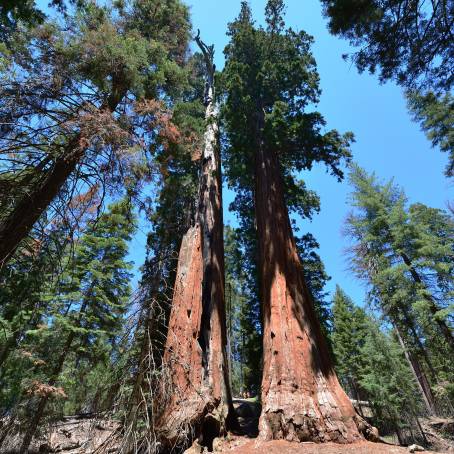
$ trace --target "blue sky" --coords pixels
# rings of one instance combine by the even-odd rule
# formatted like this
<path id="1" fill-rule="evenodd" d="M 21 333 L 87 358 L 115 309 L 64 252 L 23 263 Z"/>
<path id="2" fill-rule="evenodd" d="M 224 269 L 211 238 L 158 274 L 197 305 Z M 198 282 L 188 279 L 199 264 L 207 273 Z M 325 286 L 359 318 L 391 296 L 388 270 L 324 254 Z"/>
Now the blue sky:
<path id="1" fill-rule="evenodd" d="M 352 51 L 347 42 L 329 34 L 326 19 L 322 17 L 320 0 L 287 0 L 286 24 L 297 30 L 304 30 L 314 37 L 313 53 L 317 61 L 321 82 L 322 94 L 318 109 L 325 117 L 328 128 L 354 132 L 357 141 L 352 148 L 354 160 L 368 171 L 373 171 L 382 179 L 393 179 L 405 190 L 410 203 L 421 202 L 433 207 L 446 208 L 447 200 L 454 200 L 454 184 L 443 176 L 443 172 L 447 162 L 447 156 L 432 148 L 417 124 L 411 121 L 400 88 L 391 83 L 380 85 L 376 77 L 365 73 L 360 75 L 352 64 L 343 60 L 341 55 Z M 311 221 L 298 222 L 302 233 L 310 231 L 320 243 L 320 254 L 328 272 L 332 278 L 327 287 L 331 293 L 337 283 L 359 304 L 364 303 L 365 287 L 348 271 L 344 251 L 349 241 L 341 235 L 342 225 L 349 210 L 348 197 L 351 189 L 346 181 L 339 183 L 325 172 L 325 168 L 321 165 L 302 175 L 309 188 L 317 191 L 321 199 L 321 212 Z M 239 11 L 241 0 L 185 0 L 190 5 L 194 29 L 200 28 L 202 38 L 206 43 L 215 45 L 215 58 L 218 69 L 223 67 L 223 49 L 227 42 L 227 23 L 234 19 Z M 146 233 L 148 228 L 145 222 L 141 222 L 139 232 L 132 241 L 129 258 L 135 262 L 135 286 L 140 276 L 139 269 L 145 258 Z M 262 23 L 266 0 L 250 0 L 256 22 Z M 235 224 L 235 219 L 227 208 L 234 195 L 224 188 L 225 221 Z M 43 7 L 46 0 L 39 0 L 38 4 Z"/>

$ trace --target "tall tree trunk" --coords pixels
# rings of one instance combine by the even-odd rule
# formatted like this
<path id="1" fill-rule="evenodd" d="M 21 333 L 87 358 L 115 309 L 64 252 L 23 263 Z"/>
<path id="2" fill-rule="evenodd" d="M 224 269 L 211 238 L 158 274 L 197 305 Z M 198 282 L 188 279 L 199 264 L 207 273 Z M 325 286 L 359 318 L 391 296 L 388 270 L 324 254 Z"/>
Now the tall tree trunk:
<path id="1" fill-rule="evenodd" d="M 61 189 L 82 159 L 88 147 L 81 134 L 77 135 L 69 140 L 63 151 L 55 160 L 53 164 L 46 174 L 43 180 L 37 183 L 30 193 L 25 194 L 0 225 L 0 268 L 7 263 L 14 253 L 22 240 L 27 237 L 33 227 L 59 193 Z M 101 106 L 100 110 L 108 109 L 111 113 L 115 110 L 125 93 L 121 93 L 116 88 L 106 102 Z"/>
<path id="2" fill-rule="evenodd" d="M 208 48 L 197 38 L 198 43 L 205 55 L 209 76 L 205 100 L 207 125 L 204 138 L 198 209 L 195 225 L 185 234 L 181 246 L 164 357 L 164 368 L 170 374 L 169 400 L 156 425 L 164 444 L 185 444 L 189 439 L 198 437 L 202 444 L 211 450 L 213 438 L 224 433 L 233 416 L 233 409 L 228 378 L 228 362 L 226 352 L 226 320 L 224 296 L 224 259 L 220 156 L 219 151 L 217 113 L 214 103 L 212 49 Z"/>
<path id="3" fill-rule="evenodd" d="M 48 172 L 43 182 L 38 184 L 30 194 L 24 195 L 17 205 L 0 227 L 0 266 L 4 265 L 16 250 L 19 244 L 28 234 L 39 218 L 58 194 L 63 185 L 67 180 L 76 167 L 85 150 L 84 147 L 79 146 L 77 137 L 70 141 L 62 155 L 56 159 L 52 167 Z"/>
<path id="4" fill-rule="evenodd" d="M 405 304 L 402 305 L 400 310 L 403 316 L 405 325 L 410 331 L 411 336 L 416 344 L 418 352 L 422 355 L 427 366 L 429 374 L 430 379 L 435 382 L 437 380 L 436 373 L 426 349 L 421 340 L 416 330 L 416 324 L 413 316 L 409 313 L 408 309 Z M 397 330 L 398 317 L 392 317 L 394 320 L 394 324 Z"/>
<path id="5" fill-rule="evenodd" d="M 227 328 L 227 347 L 228 369 L 228 376 L 230 385 L 232 382 L 232 366 L 233 362 L 232 347 L 232 301 L 232 288 L 230 283 L 228 283 L 228 294 L 227 311 L 228 315 Z"/>
<path id="6" fill-rule="evenodd" d="M 436 410 L 435 399 L 426 376 L 420 365 L 418 360 L 413 354 L 406 346 L 402 336 L 399 329 L 397 325 L 395 325 L 396 331 L 399 342 L 404 352 L 405 356 L 415 378 L 419 388 L 426 408 L 429 415 L 436 415 Z"/>
<path id="7" fill-rule="evenodd" d="M 436 322 L 449 347 L 454 351 L 454 337 L 452 331 L 445 321 L 437 317 L 436 315 L 439 310 L 435 302 L 433 297 L 428 292 L 427 287 L 421 277 L 417 271 L 414 267 L 409 257 L 405 253 L 401 253 L 402 259 L 407 266 L 413 279 L 416 283 L 421 285 L 428 293 L 424 293 L 424 297 L 428 304 L 429 310 Z"/>
<path id="8" fill-rule="evenodd" d="M 304 280 L 302 267 L 293 236 L 284 196 L 277 153 L 272 150 L 265 150 L 263 142 L 259 139 L 255 159 L 255 204 L 260 257 L 260 266 L 264 319 L 263 347 L 264 351 L 264 361 L 262 385 L 262 412 L 259 424 L 260 436 L 266 439 L 284 439 L 292 441 L 313 441 L 318 442 L 333 441 L 346 443 L 361 439 L 361 430 L 369 439 L 377 438 L 377 431 L 366 423 L 356 413 L 348 397 L 339 384 L 320 325 L 315 313 L 313 302 Z M 262 132 L 264 119 L 261 114 L 257 130 Z"/>

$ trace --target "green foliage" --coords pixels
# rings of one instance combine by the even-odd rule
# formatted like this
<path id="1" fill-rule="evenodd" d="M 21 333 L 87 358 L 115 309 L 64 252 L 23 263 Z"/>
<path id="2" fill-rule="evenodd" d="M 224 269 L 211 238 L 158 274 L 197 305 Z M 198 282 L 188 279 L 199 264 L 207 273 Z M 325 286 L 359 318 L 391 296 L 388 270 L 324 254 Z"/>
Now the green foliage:
<path id="1" fill-rule="evenodd" d="M 400 347 L 392 337 L 380 330 L 377 323 L 369 318 L 366 338 L 361 351 L 363 359 L 359 383 L 366 393 L 373 408 L 376 420 L 378 425 L 390 424 L 402 427 L 406 419 L 416 414 L 420 410 L 421 404 L 410 369 L 404 359 L 403 353 Z"/>
<path id="2" fill-rule="evenodd" d="M 452 175 L 454 145 L 452 136 L 453 124 L 453 106 L 451 90 L 453 82 L 452 71 L 452 63 L 454 48 L 452 36 L 453 12 L 452 5 L 445 2 L 436 2 L 426 3 L 422 0 L 410 2 L 403 0 L 321 0 L 325 14 L 329 19 L 329 28 L 332 33 L 347 39 L 359 50 L 351 56 L 360 72 L 367 70 L 372 73 L 379 72 L 380 81 L 394 80 L 405 88 L 410 110 L 415 120 L 419 122 L 434 146 L 439 146 L 441 150 L 450 153 L 449 163 L 446 172 L 448 176 Z"/>
<path id="3" fill-rule="evenodd" d="M 317 194 L 308 188 L 297 173 L 303 170 L 310 170 L 315 163 L 322 161 L 336 177 L 342 178 L 341 162 L 350 158 L 348 147 L 353 139 L 352 133 L 340 134 L 336 130 L 325 131 L 325 121 L 320 113 L 312 111 L 312 106 L 318 102 L 320 91 L 315 61 L 309 49 L 314 39 L 304 32 L 297 32 L 285 28 L 283 1 L 268 1 L 265 11 L 266 27 L 258 27 L 254 24 L 251 11 L 247 2 L 242 2 L 239 17 L 229 25 L 230 43 L 225 47 L 226 65 L 221 76 L 224 99 L 222 114 L 224 129 L 224 163 L 228 184 L 236 191 L 236 197 L 230 208 L 238 214 L 239 228 L 233 233 L 229 233 L 237 242 L 238 257 L 244 277 L 237 274 L 236 282 L 244 282 L 236 292 L 245 297 L 249 305 L 249 312 L 255 316 L 248 324 L 261 326 L 260 287 L 257 269 L 258 253 L 254 209 L 254 191 L 255 155 L 259 147 L 277 152 L 285 195 L 285 200 L 290 211 L 298 216 L 309 218 L 320 208 Z M 307 234 L 296 239 L 308 286 L 314 298 L 318 315 L 326 335 L 330 329 L 330 311 L 323 288 L 328 279 L 321 261 L 315 250 L 319 245 L 311 235 Z M 237 303 L 241 309 L 245 303 L 241 300 Z"/>
<path id="4" fill-rule="evenodd" d="M 151 227 L 147 239 L 147 256 L 143 271 L 141 284 L 146 296 L 144 300 L 145 306 L 153 300 L 162 305 L 167 316 L 169 311 L 168 303 L 172 294 L 178 255 L 182 238 L 194 219 L 196 202 L 198 193 L 198 173 L 200 165 L 201 148 L 205 122 L 204 106 L 201 101 L 203 92 L 202 71 L 200 55 L 196 54 L 188 60 L 189 85 L 176 100 L 172 114 L 172 121 L 183 140 L 171 143 L 161 149 L 155 156 L 155 162 L 160 171 L 160 178 L 155 183 L 155 200 L 148 199 L 147 217 Z M 166 327 L 166 319 L 162 322 Z"/>
<path id="5" fill-rule="evenodd" d="M 2 0 L 0 7 L 0 42 L 4 42 L 8 43 L 16 29 L 20 26 L 33 27 L 44 22 L 46 15 L 36 5 L 36 0 L 25 0 L 21 1 L 11 0 Z M 79 8 L 83 8 L 85 4 L 85 0 L 70 0 L 66 3 L 65 0 L 51 0 L 47 6 L 64 14 L 70 5 Z"/>
<path id="6" fill-rule="evenodd" d="M 226 63 L 223 73 L 223 84 L 226 100 L 223 112 L 226 131 L 225 166 L 229 183 L 240 193 L 252 187 L 249 175 L 253 174 L 253 152 L 257 148 L 258 140 L 263 140 L 265 148 L 272 148 L 278 151 L 283 180 L 289 195 L 288 200 L 289 208 L 303 214 L 302 201 L 307 199 L 304 184 L 298 181 L 295 171 L 310 169 L 315 162 L 324 162 L 339 179 L 343 176 L 338 164 L 350 156 L 348 147 L 353 137 L 350 133 L 343 135 L 334 130 L 323 133 L 325 121 L 318 112 L 305 112 L 308 106 L 317 102 L 320 93 L 315 61 L 309 49 L 314 39 L 304 32 L 295 32 L 290 29 L 285 29 L 282 17 L 282 2 L 270 2 L 267 7 L 267 28 L 255 27 L 252 18 L 252 14 L 247 3 L 243 1 L 241 12 L 237 20 L 229 24 L 230 41 L 224 51 Z M 258 125 L 258 117 L 264 113 L 264 125 Z"/>
<path id="7" fill-rule="evenodd" d="M 230 40 L 224 51 L 226 63 L 222 76 L 225 102 L 223 106 L 224 136 L 224 163 L 228 184 L 236 191 L 236 197 L 230 208 L 238 214 L 240 225 L 238 236 L 244 256 L 243 268 L 247 270 L 248 294 L 254 296 L 251 308 L 255 308 L 260 300 L 257 268 L 258 254 L 254 210 L 254 180 L 249 177 L 255 174 L 255 154 L 260 147 L 277 152 L 286 203 L 290 212 L 309 219 L 320 208 L 317 194 L 308 188 L 297 173 L 303 170 L 310 170 L 315 163 L 323 162 L 337 178 L 342 179 L 341 161 L 350 159 L 348 147 L 353 139 L 352 133 L 340 134 L 336 130 L 325 131 L 325 121 L 320 113 L 312 111 L 312 106 L 318 102 L 320 91 L 315 61 L 310 51 L 313 39 L 303 31 L 297 32 L 286 28 L 283 18 L 284 6 L 283 1 L 268 1 L 266 8 L 266 27 L 256 27 L 248 3 L 242 2 L 240 14 L 236 20 L 230 24 L 228 33 Z M 329 305 L 324 299 L 323 286 L 328 278 L 319 257 L 313 250 L 319 246 L 311 235 L 307 234 L 296 240 L 309 288 L 314 297 L 317 311 L 325 333 L 329 332 Z M 260 315 L 259 308 L 251 310 Z"/>
<path id="8" fill-rule="evenodd" d="M 449 153 L 449 161 L 446 170 L 446 176 L 454 176 L 454 99 L 450 92 L 446 93 L 442 96 L 438 96 L 431 91 L 424 93 L 416 91 L 408 91 L 407 96 L 410 111 L 413 115 L 414 119 L 420 123 L 423 130 L 434 147 L 438 146 L 441 151 Z"/>
<path id="9" fill-rule="evenodd" d="M 421 409 L 421 401 L 411 371 L 401 348 L 391 334 L 381 327 L 379 323 L 362 309 L 354 304 L 341 288 L 337 285 L 333 303 L 333 329 L 331 337 L 335 359 L 336 371 L 345 389 L 356 401 L 367 401 L 373 413 L 372 422 L 383 433 L 400 429 L 409 423 L 413 424 L 412 419 Z M 363 404 L 358 404 L 359 411 L 363 411 Z"/>
<path id="10" fill-rule="evenodd" d="M 32 418 L 37 404 L 46 395 L 52 398 L 48 413 L 57 414 L 76 411 L 91 411 L 99 408 L 107 397 L 109 378 L 113 374 L 115 357 L 118 353 L 117 340 L 121 333 L 130 295 L 130 264 L 125 261 L 128 250 L 128 243 L 135 230 L 135 220 L 129 202 L 125 200 L 114 204 L 94 222 L 87 224 L 85 233 L 78 240 L 73 248 L 67 247 L 63 253 L 60 272 L 54 276 L 41 267 L 39 281 L 33 281 L 30 275 L 25 283 L 25 302 L 31 306 L 31 314 L 17 311 L 13 320 L 8 313 L 8 305 L 2 305 L 1 319 L 15 321 L 19 317 L 16 326 L 10 321 L 12 342 L 1 344 L 3 348 L 8 348 L 1 378 L 3 384 L 0 405 L 2 412 L 15 410 L 20 417 Z M 10 286 L 1 296 L 15 300 L 21 297 L 15 286 Z M 9 273 L 14 266 L 14 262 L 4 269 Z"/>
<path id="11" fill-rule="evenodd" d="M 202 139 L 205 128 L 205 110 L 202 103 L 204 86 L 203 78 L 204 64 L 200 54 L 195 54 L 188 58 L 186 69 L 188 76 L 188 84 L 174 99 L 171 115 L 171 121 L 174 128 L 169 127 L 166 134 L 179 136 L 179 140 L 166 143 L 156 151 L 152 165 L 160 171 L 153 182 L 152 191 L 143 206 L 150 229 L 147 238 L 147 252 L 137 299 L 137 316 L 125 343 L 125 353 L 121 356 L 124 368 L 130 376 L 122 372 L 118 379 L 122 382 L 120 392 L 124 407 L 120 410 L 123 414 L 129 438 L 126 442 L 137 437 L 147 440 L 151 437 L 150 418 L 150 409 L 162 409 L 162 404 L 157 398 L 162 390 L 165 368 L 161 368 L 166 338 L 181 241 L 188 228 L 193 224 L 198 195 L 200 163 Z"/>
<path id="12" fill-rule="evenodd" d="M 109 6 L 80 1 L 68 2 L 54 0 L 51 4 L 63 13 L 59 21 L 49 21 L 33 2 L 3 2 L 0 8 L 0 227 L 18 205 L 43 183 L 74 140 L 86 148 L 76 171 L 11 261 L 0 270 L 0 412 L 33 422 L 41 401 L 46 404 L 45 417 L 110 409 L 119 389 L 125 402 L 127 420 L 133 408 L 136 428 L 146 425 L 154 404 L 152 395 L 162 376 L 160 367 L 181 239 L 195 216 L 204 121 L 204 65 L 202 55 L 188 53 L 190 31 L 189 8 L 178 0 L 116 0 Z M 453 352 L 442 332 L 453 329 L 454 222 L 444 211 L 417 204 L 409 206 L 402 190 L 392 183 L 384 184 L 354 165 L 350 174 L 355 212 L 348 218 L 348 230 L 354 241 L 351 267 L 369 286 L 369 301 L 382 313 L 385 325 L 379 324 L 337 287 L 332 310 L 324 290 L 328 277 L 317 251 L 318 243 L 310 233 L 295 237 L 306 280 L 324 333 L 329 337 L 340 381 L 353 397 L 370 401 L 376 425 L 403 427 L 406 417 L 421 411 L 413 377 L 389 323 L 401 332 L 406 348 L 420 361 L 436 396 L 453 401 Z M 313 37 L 285 27 L 283 0 L 268 0 L 265 10 L 266 26 L 255 25 L 248 3 L 243 0 L 238 18 L 229 25 L 225 70 L 215 76 L 221 88 L 223 157 L 227 184 L 237 192 L 231 208 L 238 216 L 239 228 L 224 227 L 227 324 L 233 395 L 245 390 L 259 393 L 262 369 L 262 323 L 257 234 L 254 211 L 256 149 L 277 154 L 285 201 L 292 215 L 308 219 L 321 208 L 318 195 L 303 182 L 300 173 L 322 162 L 339 181 L 343 178 L 342 164 L 349 161 L 353 134 L 327 130 L 324 117 L 314 109 L 320 97 L 319 77 L 311 50 Z M 365 47 L 355 56 L 359 70 L 380 68 L 382 80 L 393 78 L 408 88 L 421 81 L 435 91 L 409 91 L 410 108 L 433 144 L 452 154 L 452 96 L 437 93 L 448 88 L 446 30 L 438 8 L 431 22 L 420 9 L 412 14 L 405 7 L 397 24 L 394 15 L 401 2 L 322 0 L 331 19 L 331 30 Z M 142 209 L 151 224 L 134 327 L 126 322 L 131 308 L 130 265 L 125 259 L 136 225 L 132 201 Z M 128 196 L 103 211 L 101 201 L 106 190 L 112 200 L 120 194 Z M 149 398 L 151 403 L 138 410 L 137 396 Z M 424 41 L 417 36 L 425 26 Z"/>
<path id="13" fill-rule="evenodd" d="M 350 177 L 353 187 L 352 202 L 356 210 L 347 219 L 347 230 L 354 242 L 351 252 L 351 264 L 353 271 L 369 285 L 369 296 L 371 301 L 395 327 L 401 331 L 407 348 L 419 358 L 434 388 L 440 384 L 452 381 L 453 350 L 449 334 L 452 329 L 453 297 L 453 262 L 454 240 L 452 219 L 441 210 L 427 207 L 421 204 L 408 205 L 403 191 L 391 182 L 387 184 L 380 184 L 374 175 L 369 175 L 359 167 L 353 165 Z"/>
<path id="14" fill-rule="evenodd" d="M 329 335 L 332 328 L 332 314 L 330 302 L 326 299 L 328 295 L 324 288 L 328 280 L 332 279 L 327 274 L 323 263 L 316 251 L 319 247 L 318 241 L 309 233 L 295 239 L 300 257 L 307 286 L 313 298 L 316 312 L 326 339 L 330 341 Z M 329 343 L 329 348 L 333 347 Z"/>
<path id="15" fill-rule="evenodd" d="M 427 207 L 422 204 L 415 204 L 408 208 L 404 192 L 391 182 L 384 185 L 379 183 L 374 175 L 369 175 L 359 167 L 353 165 L 350 179 L 353 186 L 352 202 L 357 211 L 350 216 L 347 222 L 347 231 L 356 242 L 355 249 L 356 255 L 353 259 L 355 270 L 360 276 L 372 278 L 381 271 L 391 267 L 402 274 L 404 278 L 412 280 L 416 290 L 421 295 L 428 292 L 436 296 L 437 302 L 441 305 L 440 310 L 450 308 L 453 288 L 452 269 L 454 244 L 452 235 L 454 226 L 451 218 L 441 210 Z M 422 282 L 415 279 L 418 275 Z M 417 276 L 412 272 L 418 272 Z"/>
<path id="16" fill-rule="evenodd" d="M 359 387 L 359 382 L 364 364 L 364 360 L 362 352 L 367 334 L 366 315 L 362 309 L 354 305 L 352 301 L 338 285 L 336 289 L 333 300 L 333 327 L 331 338 L 336 367 L 336 371 L 345 389 L 349 390 L 351 395 L 357 400 L 361 400 L 361 393 Z"/>
<path id="17" fill-rule="evenodd" d="M 18 29 L 8 50 L 2 50 L 0 81 L 1 162 L 0 167 L 0 227 L 5 230 L 14 217 L 15 210 L 31 199 L 47 208 L 48 202 L 40 201 L 41 189 L 62 157 L 71 157 L 76 147 L 81 154 L 77 167 L 60 187 L 53 206 L 40 220 L 45 223 L 50 221 L 57 210 L 75 225 L 79 221 L 67 207 L 73 197 L 89 187 L 94 199 L 105 192 L 139 195 L 145 182 L 151 179 L 155 171 L 154 154 L 189 138 L 180 134 L 172 120 L 172 111 L 177 97 L 190 87 L 191 65 L 186 68 L 189 33 L 188 9 L 178 0 L 162 2 L 155 0 L 132 0 L 120 5 L 110 7 L 97 5 L 92 2 L 68 14 L 59 22 L 46 21 L 28 29 Z"/>
<path id="18" fill-rule="evenodd" d="M 231 366 L 232 391 L 235 396 L 239 396 L 241 392 L 246 390 L 255 394 L 259 394 L 262 372 L 262 343 L 260 306 L 255 289 L 256 283 L 249 273 L 250 267 L 250 262 L 245 255 L 240 238 L 242 234 L 241 230 L 226 226 L 224 230 L 225 254 L 226 296 L 228 342 Z"/>

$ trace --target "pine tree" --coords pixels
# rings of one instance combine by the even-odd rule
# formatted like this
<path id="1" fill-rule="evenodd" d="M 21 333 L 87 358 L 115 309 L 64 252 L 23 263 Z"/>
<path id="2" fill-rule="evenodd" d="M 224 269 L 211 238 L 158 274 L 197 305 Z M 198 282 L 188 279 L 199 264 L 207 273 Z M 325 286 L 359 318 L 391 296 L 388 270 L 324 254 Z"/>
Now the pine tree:
<path id="1" fill-rule="evenodd" d="M 332 317 L 331 305 L 326 299 L 328 295 L 324 288 L 327 282 L 330 278 L 327 274 L 323 263 L 320 257 L 316 251 L 320 246 L 312 234 L 309 233 L 295 239 L 297 247 L 308 289 L 313 299 L 317 317 L 321 325 L 323 333 L 329 344 L 328 346 L 331 351 L 330 339 L 329 335 L 331 331 Z"/>
<path id="2" fill-rule="evenodd" d="M 421 402 L 417 397 L 413 376 L 403 358 L 403 353 L 398 343 L 387 334 L 382 332 L 375 321 L 369 318 L 367 333 L 361 352 L 363 360 L 360 376 L 359 384 L 366 392 L 374 413 L 374 422 L 379 427 L 391 426 L 396 431 L 400 444 L 406 444 L 400 429 L 407 423 L 416 417 L 421 407 Z"/>
<path id="3" fill-rule="evenodd" d="M 355 189 L 352 202 L 357 209 L 348 219 L 347 230 L 355 242 L 352 251 L 352 269 L 370 285 L 370 297 L 375 304 L 394 325 L 403 343 L 415 375 L 420 378 L 420 388 L 425 395 L 429 411 L 434 412 L 432 389 L 452 373 L 445 360 L 452 363 L 452 329 L 449 315 L 452 310 L 452 275 L 450 271 L 452 264 L 452 222 L 441 210 L 434 210 L 418 204 L 408 208 L 403 192 L 392 183 L 384 185 L 379 184 L 374 175 L 370 176 L 360 168 L 353 166 L 351 180 Z"/>
<path id="4" fill-rule="evenodd" d="M 41 342 L 36 342 L 35 332 L 27 332 L 32 339 L 31 345 L 35 357 L 42 356 L 42 365 L 36 378 L 32 380 L 27 391 L 31 398 L 28 404 L 31 413 L 29 422 L 20 451 L 27 452 L 30 443 L 44 415 L 48 402 L 52 396 L 60 392 L 58 386 L 61 374 L 69 356 L 74 353 L 76 358 L 92 350 L 97 343 L 118 333 L 122 318 L 126 310 L 130 292 L 129 281 L 129 264 L 124 261 L 128 250 L 127 244 L 135 228 L 130 205 L 126 200 L 110 206 L 108 213 L 102 214 L 98 222 L 89 227 L 78 243 L 73 255 L 68 250 L 66 270 L 59 278 L 56 289 L 52 289 L 52 294 L 47 298 L 52 301 L 52 310 L 48 316 L 47 324 L 38 328 L 42 333 Z M 50 351 L 52 356 L 48 357 Z"/>
<path id="5" fill-rule="evenodd" d="M 414 120 L 419 122 L 422 130 L 426 133 L 427 138 L 431 141 L 433 147 L 438 146 L 441 151 L 449 153 L 448 163 L 445 173 L 448 177 L 454 176 L 454 97 L 449 91 L 443 95 L 438 95 L 431 91 L 422 92 L 417 90 L 410 90 L 407 94 L 409 109 L 413 116 Z"/>
<path id="6" fill-rule="evenodd" d="M 364 359 L 362 353 L 367 333 L 366 319 L 366 315 L 359 307 L 355 306 L 353 302 L 343 291 L 338 285 L 336 289 L 333 300 L 333 329 L 331 337 L 335 359 L 335 366 L 341 382 L 345 389 L 349 390 L 349 394 L 357 400 L 361 412 L 361 406 L 360 402 L 365 394 L 360 386 L 361 373 L 364 366 Z"/>
<path id="7" fill-rule="evenodd" d="M 404 193 L 391 183 L 384 185 L 377 183 L 374 175 L 370 176 L 357 166 L 353 166 L 350 179 L 355 189 L 353 196 L 354 205 L 359 211 L 348 220 L 350 233 L 357 241 L 357 251 L 363 254 L 358 256 L 358 266 L 362 262 L 366 270 L 365 260 L 375 260 L 375 267 L 379 267 L 380 258 L 389 262 L 388 266 L 396 264 L 396 269 L 400 268 L 407 278 L 413 281 L 420 296 L 425 302 L 426 310 L 451 350 L 454 346 L 454 338 L 446 319 L 450 298 L 451 276 L 446 275 L 452 255 L 452 241 L 448 238 L 443 246 L 437 232 L 428 230 L 428 226 L 421 225 L 419 230 L 416 224 L 411 222 L 405 206 L 406 202 Z M 452 226 L 447 216 L 439 216 L 438 219 L 443 219 L 443 229 L 449 232 Z M 431 268 L 437 278 L 432 280 L 429 273 L 423 271 Z M 435 293 L 444 306 L 440 308 L 434 297 Z M 434 242 L 434 247 L 429 246 L 428 240 Z M 441 259 L 438 270 L 435 262 Z M 442 286 L 437 285 L 443 280 Z"/>
<path id="8" fill-rule="evenodd" d="M 8 264 L 0 270 L 0 318 L 2 326 L 2 334 L 0 338 L 0 380 L 2 390 L 0 400 L 0 411 L 7 412 L 20 400 L 21 390 L 22 371 L 28 368 L 33 358 L 27 358 L 28 352 L 27 347 L 22 348 L 28 332 L 35 329 L 43 323 L 49 312 L 49 299 L 42 296 L 50 294 L 58 276 L 63 272 L 65 250 L 69 245 L 70 232 L 67 225 L 61 222 L 56 222 L 43 239 L 37 238 L 32 238 L 27 247 L 22 249 Z"/>
<path id="9" fill-rule="evenodd" d="M 404 361 L 405 351 L 396 339 L 393 332 L 386 331 L 386 328 L 355 304 L 338 286 L 334 295 L 332 343 L 336 361 L 336 369 L 341 381 L 357 402 L 357 407 L 361 414 L 365 411 L 361 402 L 366 401 L 373 414 L 372 421 L 379 429 L 381 433 L 386 434 L 391 431 L 396 432 L 401 444 L 405 444 L 406 438 L 402 429 L 417 425 L 417 415 L 421 413 L 423 400 L 419 398 L 416 389 L 417 377 L 412 376 L 410 364 Z"/>
<path id="10" fill-rule="evenodd" d="M 335 131 L 320 132 L 325 123 L 320 113 L 304 112 L 308 105 L 318 100 L 319 90 L 315 62 L 309 50 L 312 40 L 307 34 L 285 29 L 282 15 L 284 6 L 282 1 L 270 0 L 266 7 L 266 29 L 254 27 L 252 15 L 247 2 L 242 2 L 240 15 L 229 27 L 230 42 L 225 49 L 226 61 L 224 81 L 227 92 L 225 114 L 228 143 L 226 164 L 228 177 L 235 187 L 246 188 L 247 193 L 253 195 L 257 232 L 259 257 L 260 293 L 263 303 L 263 334 L 264 356 L 262 390 L 263 409 L 259 426 L 262 437 L 301 441 L 306 440 L 324 441 L 333 440 L 348 442 L 360 438 L 356 423 L 358 419 L 351 403 L 339 384 L 333 368 L 328 348 L 316 316 L 313 302 L 306 285 L 288 214 L 288 207 L 297 209 L 297 202 L 306 195 L 294 176 L 296 171 L 310 168 L 315 161 L 325 162 L 335 175 L 342 177 L 338 164 L 350 155 L 347 148 L 351 138 L 350 133 L 344 136 Z M 317 392 L 327 396 L 324 406 L 311 398 Z"/>

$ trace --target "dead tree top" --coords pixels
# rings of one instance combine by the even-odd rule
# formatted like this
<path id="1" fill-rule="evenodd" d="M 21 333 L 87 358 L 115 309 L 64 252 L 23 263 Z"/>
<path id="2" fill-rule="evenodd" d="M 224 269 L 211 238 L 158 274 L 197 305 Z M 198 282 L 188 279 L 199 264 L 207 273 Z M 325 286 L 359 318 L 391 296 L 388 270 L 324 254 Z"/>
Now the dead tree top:
<path id="1" fill-rule="evenodd" d="M 213 61 L 214 59 L 214 45 L 208 46 L 201 40 L 200 35 L 200 30 L 198 29 L 195 37 L 195 41 L 196 41 L 204 57 L 207 71 L 208 75 L 208 81 L 211 86 L 214 80 L 214 75 L 216 67 Z"/>

